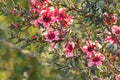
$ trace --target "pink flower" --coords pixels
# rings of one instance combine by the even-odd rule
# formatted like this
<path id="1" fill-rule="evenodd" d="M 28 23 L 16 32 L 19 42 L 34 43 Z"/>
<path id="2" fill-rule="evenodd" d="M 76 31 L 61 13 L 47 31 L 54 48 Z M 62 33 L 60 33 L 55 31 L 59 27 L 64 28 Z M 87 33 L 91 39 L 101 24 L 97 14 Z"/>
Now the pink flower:
<path id="1" fill-rule="evenodd" d="M 89 60 L 89 62 L 88 66 L 90 67 L 96 64 L 97 65 L 99 66 L 102 65 L 102 62 L 100 61 L 105 60 L 105 56 L 100 53 L 98 53 L 93 56 L 95 57 L 91 57 Z"/>
<path id="2" fill-rule="evenodd" d="M 112 33 L 115 34 L 115 35 L 120 42 L 120 26 L 118 26 L 114 25 L 112 28 Z"/>
<path id="3" fill-rule="evenodd" d="M 36 0 L 31 0 L 30 3 L 31 1 L 31 5 L 36 5 Z"/>
<path id="4" fill-rule="evenodd" d="M 35 26 L 40 26 L 40 21 L 39 23 L 38 19 L 34 20 L 31 20 L 30 23 Z"/>
<path id="5" fill-rule="evenodd" d="M 120 36 L 120 27 L 115 25 L 112 27 L 112 33 L 116 35 L 118 35 L 119 34 Z"/>
<path id="6" fill-rule="evenodd" d="M 95 52 L 94 47 L 95 49 L 95 46 L 90 40 L 86 42 L 87 46 L 85 46 L 82 48 L 83 52 L 85 52 L 87 55 L 87 57 L 91 57 L 94 52 Z"/>
<path id="7" fill-rule="evenodd" d="M 104 24 L 116 24 L 118 19 L 115 15 L 116 14 L 107 14 L 109 15 L 105 15 L 105 17 L 103 21 L 104 21 Z"/>
<path id="8" fill-rule="evenodd" d="M 48 0 L 31 0 L 30 3 L 31 8 L 31 12 L 36 13 L 40 13 L 42 9 L 45 9 L 50 1 Z"/>
<path id="9" fill-rule="evenodd" d="M 120 27 L 115 25 L 112 27 L 112 33 L 116 36 L 119 41 L 120 41 Z M 106 42 L 110 42 L 112 44 L 116 44 L 116 41 L 112 35 L 111 36 L 107 36 L 105 39 Z"/>
<path id="10" fill-rule="evenodd" d="M 74 17 L 67 15 L 65 15 L 65 17 L 62 21 L 63 26 L 66 26 L 64 27 L 69 26 L 72 24 L 73 20 L 72 18 Z"/>
<path id="11" fill-rule="evenodd" d="M 60 32 L 62 36 L 64 36 L 66 32 L 64 28 L 62 28 L 61 32 Z"/>
<path id="12" fill-rule="evenodd" d="M 120 80 L 120 75 L 119 73 L 116 77 L 116 80 Z"/>
<path id="13" fill-rule="evenodd" d="M 65 52 L 65 56 L 66 58 L 73 57 L 74 56 L 73 52 L 75 45 L 73 42 L 69 42 L 63 46 Z"/>
<path id="14" fill-rule="evenodd" d="M 73 20 L 72 18 L 74 17 L 70 16 L 67 14 L 65 12 L 66 9 L 65 8 L 61 8 L 58 10 L 56 10 L 56 12 L 57 16 L 56 14 L 57 21 L 61 21 L 63 25 L 64 26 L 68 26 L 72 24 Z"/>
<path id="15" fill-rule="evenodd" d="M 45 35 L 46 41 L 51 42 L 53 42 L 59 40 L 59 36 L 58 38 L 59 32 L 57 31 L 47 31 L 47 33 Z"/>
<path id="16" fill-rule="evenodd" d="M 65 8 L 61 8 L 58 10 L 56 10 L 56 14 L 57 13 L 56 17 L 58 21 L 62 21 L 65 17 Z"/>
<path id="17" fill-rule="evenodd" d="M 14 9 L 11 11 L 12 15 L 15 15 L 16 14 L 16 10 Z"/>
<path id="18" fill-rule="evenodd" d="M 110 42 L 112 44 L 116 44 L 116 40 L 111 36 L 107 36 L 105 39 L 106 42 Z"/>
<path id="19" fill-rule="evenodd" d="M 55 22 L 56 20 L 55 16 L 54 15 L 54 10 L 48 9 L 49 8 L 46 9 L 41 11 L 41 15 L 40 16 L 42 17 L 39 18 L 39 22 L 43 24 L 45 28 L 46 27 L 50 27 L 50 24 Z"/>

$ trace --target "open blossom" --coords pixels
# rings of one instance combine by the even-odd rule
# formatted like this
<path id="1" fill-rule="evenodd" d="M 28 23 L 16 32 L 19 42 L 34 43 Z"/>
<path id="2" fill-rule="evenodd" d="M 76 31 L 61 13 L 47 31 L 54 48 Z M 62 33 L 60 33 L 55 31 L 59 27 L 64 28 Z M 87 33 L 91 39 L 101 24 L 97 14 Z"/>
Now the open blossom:
<path id="1" fill-rule="evenodd" d="M 120 80 L 120 75 L 119 73 L 116 77 L 116 80 Z"/>
<path id="2" fill-rule="evenodd" d="M 39 18 L 39 22 L 43 24 L 44 27 L 50 27 L 50 24 L 55 22 L 56 20 L 55 16 L 54 15 L 54 9 L 50 9 L 48 8 L 44 10 L 42 10 L 40 16 L 42 17 Z"/>
<path id="3" fill-rule="evenodd" d="M 98 66 L 102 65 L 102 62 L 100 61 L 105 60 L 105 56 L 100 53 L 96 53 L 94 56 L 89 59 L 89 63 L 88 66 L 90 66 L 90 67 L 94 65 L 98 65 Z"/>
<path id="4" fill-rule="evenodd" d="M 118 26 L 114 25 L 112 28 L 112 33 L 115 34 L 115 35 L 120 42 L 120 26 Z"/>
<path id="5" fill-rule="evenodd" d="M 56 17 L 58 21 L 62 21 L 65 17 L 65 8 L 61 8 L 58 10 L 56 10 L 56 14 L 57 13 Z"/>
<path id="6" fill-rule="evenodd" d="M 59 36 L 58 38 L 59 32 L 57 31 L 47 31 L 47 33 L 45 35 L 46 41 L 51 42 L 58 40 L 59 40 Z"/>
<path id="7" fill-rule="evenodd" d="M 73 21 L 72 17 L 73 19 L 73 17 L 66 14 L 65 17 L 62 22 L 63 26 L 65 26 L 66 27 L 71 25 Z"/>
<path id="8" fill-rule="evenodd" d="M 104 24 L 116 24 L 118 19 L 115 15 L 116 14 L 109 14 L 107 15 L 106 15 L 103 21 L 104 21 Z"/>
<path id="9" fill-rule="evenodd" d="M 113 36 L 107 36 L 105 39 L 106 42 L 110 42 L 112 44 L 116 44 L 116 41 Z"/>
<path id="10" fill-rule="evenodd" d="M 120 35 L 120 26 L 114 25 L 112 28 L 112 33 L 116 35 Z"/>
<path id="11" fill-rule="evenodd" d="M 56 16 L 57 21 L 63 22 L 62 23 L 62 25 L 65 26 L 70 26 L 72 24 L 73 20 L 72 18 L 74 17 L 70 16 L 67 14 L 65 12 L 66 9 L 65 8 L 61 8 L 58 10 L 56 10 L 57 15 Z"/>
<path id="12" fill-rule="evenodd" d="M 73 52 L 75 45 L 73 42 L 69 42 L 63 46 L 65 52 L 65 56 L 66 58 L 73 57 L 74 56 Z"/>
<path id="13" fill-rule="evenodd" d="M 112 27 L 112 33 L 116 36 L 119 41 L 120 41 L 120 27 L 115 25 Z M 105 39 L 106 42 L 110 42 L 112 44 L 116 44 L 116 42 L 115 38 L 111 35 L 112 36 L 107 36 Z"/>
<path id="14" fill-rule="evenodd" d="M 93 42 L 92 44 L 92 40 L 91 42 L 90 40 L 86 42 L 87 45 L 82 48 L 83 52 L 85 52 L 87 55 L 87 57 L 91 57 L 92 55 L 95 51 L 95 46 Z"/>

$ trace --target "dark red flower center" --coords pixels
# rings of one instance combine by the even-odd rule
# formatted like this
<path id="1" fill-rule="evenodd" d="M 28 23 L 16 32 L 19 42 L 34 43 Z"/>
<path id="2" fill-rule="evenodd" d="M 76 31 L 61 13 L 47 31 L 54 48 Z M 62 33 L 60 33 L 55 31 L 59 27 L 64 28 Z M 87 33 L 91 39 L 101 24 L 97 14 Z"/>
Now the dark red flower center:
<path id="1" fill-rule="evenodd" d="M 94 50 L 94 46 L 93 45 L 88 47 L 88 51 L 90 51 L 90 52 Z"/>
<path id="2" fill-rule="evenodd" d="M 73 49 L 73 47 L 70 43 L 67 47 L 67 48 L 69 51 L 70 53 Z"/>
<path id="3" fill-rule="evenodd" d="M 55 38 L 55 34 L 54 33 L 50 33 L 49 35 L 48 33 L 48 39 L 52 39 L 51 40 Z"/>
<path id="4" fill-rule="evenodd" d="M 41 2 L 45 2 L 47 0 L 38 0 Z"/>
<path id="5" fill-rule="evenodd" d="M 99 57 L 95 57 L 91 60 L 94 62 L 96 62 L 100 61 L 100 58 Z"/>
<path id="6" fill-rule="evenodd" d="M 43 20 L 46 22 L 50 22 L 51 20 L 51 18 L 47 16 L 43 17 Z"/>
<path id="7" fill-rule="evenodd" d="M 120 34 L 120 30 L 118 30 L 114 33 L 119 34 Z"/>
<path id="8" fill-rule="evenodd" d="M 64 19 L 65 17 L 66 16 L 62 13 L 60 13 L 59 16 L 59 18 Z"/>

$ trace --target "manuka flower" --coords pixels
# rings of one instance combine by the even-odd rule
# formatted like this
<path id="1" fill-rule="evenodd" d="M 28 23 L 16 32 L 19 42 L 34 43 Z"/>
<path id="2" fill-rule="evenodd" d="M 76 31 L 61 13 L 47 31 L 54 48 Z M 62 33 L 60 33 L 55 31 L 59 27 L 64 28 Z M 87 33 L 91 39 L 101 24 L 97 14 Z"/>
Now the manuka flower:
<path id="1" fill-rule="evenodd" d="M 63 20 L 62 21 L 63 26 L 65 26 L 66 27 L 71 25 L 73 21 L 72 17 L 73 19 L 73 17 L 66 14 Z"/>
<path id="2" fill-rule="evenodd" d="M 57 31 L 47 31 L 45 35 L 46 41 L 51 42 L 53 42 L 59 40 L 59 36 L 58 38 L 59 32 Z"/>
<path id="3" fill-rule="evenodd" d="M 36 13 L 40 13 L 42 9 L 45 9 L 50 2 L 49 0 L 31 0 L 30 2 L 31 12 Z"/>
<path id="4" fill-rule="evenodd" d="M 65 8 L 61 8 L 58 10 L 56 10 L 56 14 L 57 12 L 56 17 L 58 21 L 62 21 L 65 17 Z"/>
<path id="5" fill-rule="evenodd" d="M 113 36 L 107 36 L 105 39 L 106 42 L 110 42 L 112 44 L 116 44 L 116 41 Z"/>
<path id="6" fill-rule="evenodd" d="M 100 61 L 105 60 L 104 54 L 103 56 L 101 53 L 96 53 L 94 56 L 89 59 L 89 63 L 88 66 L 90 67 L 94 65 L 98 65 L 98 66 L 102 65 L 102 62 Z"/>
<path id="7" fill-rule="evenodd" d="M 57 16 L 56 14 L 56 18 L 58 22 L 62 22 L 62 25 L 65 26 L 70 26 L 72 24 L 73 20 L 72 18 L 74 17 L 70 16 L 67 14 L 66 15 L 65 10 L 67 9 L 63 8 L 58 9 L 60 10 L 56 10 Z"/>
<path id="8" fill-rule="evenodd" d="M 95 46 L 92 42 L 92 40 L 91 42 L 90 40 L 86 42 L 87 45 L 82 48 L 83 52 L 85 52 L 87 55 L 87 57 L 91 57 L 92 55 L 95 51 Z"/>
<path id="9" fill-rule="evenodd" d="M 53 9 L 51 8 L 46 8 L 46 9 L 41 11 L 40 15 L 39 22 L 43 24 L 43 26 L 47 28 L 50 27 L 50 24 L 55 22 L 56 20 L 55 16 L 54 15 L 54 7 Z"/>
<path id="10" fill-rule="evenodd" d="M 73 52 L 75 45 L 73 42 L 70 42 L 66 43 L 63 47 L 65 52 L 65 56 L 66 58 L 73 57 L 74 56 Z"/>
<path id="11" fill-rule="evenodd" d="M 120 27 L 116 25 L 115 24 L 112 28 L 112 33 L 116 35 L 120 35 Z"/>
<path id="12" fill-rule="evenodd" d="M 116 14 L 107 14 L 109 15 L 105 15 L 105 17 L 103 21 L 104 21 L 104 24 L 108 24 L 108 25 L 112 24 L 116 24 L 118 19 L 115 15 Z"/>

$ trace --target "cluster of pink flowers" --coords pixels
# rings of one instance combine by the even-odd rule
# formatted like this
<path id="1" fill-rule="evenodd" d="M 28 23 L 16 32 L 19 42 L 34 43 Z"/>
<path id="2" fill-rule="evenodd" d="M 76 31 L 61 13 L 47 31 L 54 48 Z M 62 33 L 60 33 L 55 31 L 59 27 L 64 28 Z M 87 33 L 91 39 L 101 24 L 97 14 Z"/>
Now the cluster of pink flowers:
<path id="1" fill-rule="evenodd" d="M 49 42 L 51 44 L 51 48 L 49 49 L 54 49 L 56 45 L 59 40 L 63 40 L 64 42 L 64 37 L 60 37 L 60 35 L 64 35 L 65 33 L 65 29 L 71 25 L 73 21 L 73 17 L 67 14 L 66 13 L 66 8 L 60 8 L 58 9 L 50 6 L 50 3 L 52 3 L 48 0 L 31 0 L 30 7 L 31 5 L 31 14 L 32 12 L 33 16 L 35 15 L 39 16 L 34 19 L 32 19 L 30 23 L 34 26 L 38 26 L 43 25 L 43 26 L 45 29 L 46 30 L 44 35 L 47 42 Z M 86 57 L 87 57 L 89 62 L 88 66 L 98 65 L 98 66 L 102 65 L 102 62 L 105 58 L 105 56 L 101 53 L 96 50 L 101 48 L 101 47 L 100 43 L 97 41 L 96 40 L 93 44 L 93 42 L 89 40 L 85 43 L 88 45 L 82 47 L 82 50 L 85 54 L 86 52 Z M 105 25 L 113 25 L 112 29 L 112 33 L 116 35 L 116 36 L 120 36 L 120 27 L 115 25 L 116 24 L 118 19 L 117 18 L 114 14 L 107 14 L 109 15 L 105 15 L 104 21 L 103 19 Z M 70 41 L 69 41 L 64 43 L 63 49 L 65 53 L 65 57 L 67 58 L 72 57 L 74 56 L 73 51 L 74 53 L 75 43 Z M 110 36 L 107 36 L 105 39 L 106 42 L 111 42 L 113 44 L 117 43 L 116 42 L 116 41 L 112 35 L 110 33 Z M 58 28 L 53 28 L 53 24 L 57 24 L 57 26 L 54 26 Z M 62 26 L 61 30 L 59 30 L 61 26 L 62 24 Z M 120 38 L 119 39 L 120 41 Z"/>
<path id="2" fill-rule="evenodd" d="M 108 24 L 108 26 L 111 26 L 112 24 L 111 30 L 113 31 L 110 33 L 110 35 L 105 38 L 106 43 L 107 42 L 110 42 L 112 44 L 116 44 L 116 41 L 114 37 L 113 36 L 112 34 L 111 36 L 111 33 L 114 34 L 117 38 L 119 42 L 120 40 L 120 26 L 114 25 L 117 23 L 118 19 L 115 15 L 116 14 L 111 14 L 107 15 L 104 19 L 104 24 Z M 111 24 L 110 25 L 110 23 L 111 23 Z"/>
<path id="3" fill-rule="evenodd" d="M 105 17 L 103 21 L 104 21 L 104 24 L 111 25 L 112 24 L 116 24 L 118 19 L 115 15 L 116 14 L 109 14 L 105 15 Z"/>
<path id="4" fill-rule="evenodd" d="M 31 11 L 34 15 L 34 13 L 38 15 L 38 17 L 36 19 L 32 20 L 31 19 L 31 24 L 35 26 L 40 26 L 40 24 L 43 24 L 44 27 L 49 28 L 52 23 L 56 23 L 61 24 L 64 26 L 70 26 L 73 20 L 72 21 L 72 16 L 70 16 L 67 14 L 65 12 L 66 9 L 64 8 L 57 9 L 53 7 L 48 7 L 48 4 L 50 4 L 50 1 L 49 0 L 45 0 L 37 1 L 39 0 L 35 1 L 37 0 L 31 0 Z"/>
<path id="5" fill-rule="evenodd" d="M 31 10 L 30 10 L 33 15 L 34 17 L 34 15 L 38 15 L 38 17 L 34 19 L 32 19 L 30 23 L 34 26 L 38 26 L 43 25 L 43 26 L 45 29 L 46 30 L 44 35 L 47 42 L 49 42 L 51 44 L 51 48 L 49 49 L 54 49 L 56 44 L 56 42 L 60 41 L 58 40 L 63 40 L 65 39 L 58 36 L 63 35 L 64 35 L 65 31 L 66 28 L 64 27 L 68 27 L 72 24 L 73 20 L 72 17 L 73 19 L 73 17 L 67 14 L 66 15 L 66 10 L 67 9 L 63 8 L 58 9 L 50 6 L 50 3 L 52 3 L 48 0 L 31 0 L 30 4 Z M 73 42 L 66 42 L 65 44 L 67 45 L 63 46 L 65 53 L 66 58 L 73 57 L 73 55 L 74 57 L 73 52 L 75 45 Z M 54 28 L 51 26 L 52 24 L 57 24 L 57 26 L 54 26 L 58 28 Z M 61 27 L 62 24 L 62 28 L 63 29 L 59 30 Z"/>
<path id="6" fill-rule="evenodd" d="M 90 66 L 90 67 L 96 64 L 97 65 L 99 66 L 103 64 L 102 63 L 101 61 L 105 59 L 104 55 L 100 53 L 99 54 L 96 50 L 96 48 L 100 48 L 103 47 L 99 44 L 98 40 L 97 42 L 96 40 L 94 44 L 93 42 L 89 40 L 85 43 L 88 45 L 82 47 L 82 51 L 87 54 L 86 55 L 86 56 L 89 60 L 89 62 L 88 66 Z"/>
<path id="7" fill-rule="evenodd" d="M 120 26 L 114 25 L 113 25 L 111 29 L 112 29 L 112 32 L 118 40 L 120 43 Z M 116 44 L 116 41 L 114 37 L 110 34 L 110 36 L 107 36 L 105 39 L 106 42 L 110 42 L 112 44 Z"/>

